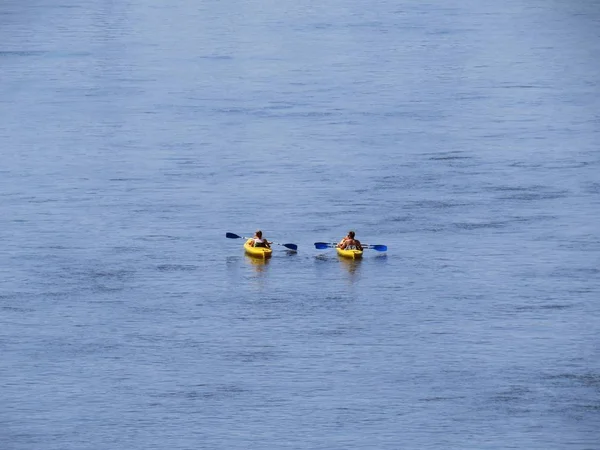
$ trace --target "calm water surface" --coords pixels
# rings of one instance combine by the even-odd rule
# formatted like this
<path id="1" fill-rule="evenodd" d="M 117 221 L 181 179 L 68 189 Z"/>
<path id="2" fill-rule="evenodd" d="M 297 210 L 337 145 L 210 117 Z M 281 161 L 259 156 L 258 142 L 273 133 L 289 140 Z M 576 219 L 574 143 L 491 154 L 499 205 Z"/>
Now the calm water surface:
<path id="1" fill-rule="evenodd" d="M 600 449 L 600 174 L 600 5 L 596 0 L 418 1 L 274 1 L 7 0 L 0 5 L 0 447 L 7 450 L 194 449 Z M 338 241 L 351 227 L 365 243 L 389 245 L 388 253 L 367 251 L 362 262 L 340 261 L 332 250 L 315 250 L 313 241 Z M 273 241 L 300 245 L 296 255 L 277 245 L 273 259 L 263 264 L 244 256 L 240 240 L 225 239 L 226 231 L 248 236 L 259 227 Z"/>

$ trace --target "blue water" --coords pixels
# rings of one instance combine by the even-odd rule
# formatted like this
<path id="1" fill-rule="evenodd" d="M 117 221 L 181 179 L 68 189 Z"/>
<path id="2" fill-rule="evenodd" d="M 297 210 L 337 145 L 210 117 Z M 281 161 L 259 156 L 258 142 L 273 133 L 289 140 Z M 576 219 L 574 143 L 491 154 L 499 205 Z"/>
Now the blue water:
<path id="1" fill-rule="evenodd" d="M 600 449 L 600 151 L 600 3 L 594 0 L 420 1 L 293 1 L 9 0 L 0 3 L 0 446 L 1 450 L 206 449 Z M 242 240 L 225 239 L 226 231 L 248 236 L 260 227 L 268 239 L 300 246 L 297 255 L 276 244 L 273 259 L 262 264 L 243 255 Z M 386 254 L 367 249 L 361 262 L 341 261 L 332 250 L 315 250 L 313 241 L 338 241 L 351 228 L 363 243 L 389 245 Z"/>

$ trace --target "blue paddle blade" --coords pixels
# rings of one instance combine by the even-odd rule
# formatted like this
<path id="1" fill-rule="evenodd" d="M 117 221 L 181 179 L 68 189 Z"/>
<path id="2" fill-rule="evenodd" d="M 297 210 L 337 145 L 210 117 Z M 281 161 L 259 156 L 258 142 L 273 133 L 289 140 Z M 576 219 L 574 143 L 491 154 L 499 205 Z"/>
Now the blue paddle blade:
<path id="1" fill-rule="evenodd" d="M 227 232 L 226 235 L 227 238 L 237 239 L 242 237 L 238 235 L 233 233 Z"/>
<path id="2" fill-rule="evenodd" d="M 292 244 L 288 243 L 289 244 L 281 244 L 285 247 L 292 250 L 296 251 L 298 247 L 296 244 Z"/>
<path id="3" fill-rule="evenodd" d="M 317 249 L 323 249 L 330 248 L 331 246 L 331 244 L 322 242 L 316 242 L 314 244 Z"/>
<path id="4" fill-rule="evenodd" d="M 385 245 L 370 245 L 366 248 L 370 248 L 373 249 L 377 251 L 387 251 L 387 246 Z"/>

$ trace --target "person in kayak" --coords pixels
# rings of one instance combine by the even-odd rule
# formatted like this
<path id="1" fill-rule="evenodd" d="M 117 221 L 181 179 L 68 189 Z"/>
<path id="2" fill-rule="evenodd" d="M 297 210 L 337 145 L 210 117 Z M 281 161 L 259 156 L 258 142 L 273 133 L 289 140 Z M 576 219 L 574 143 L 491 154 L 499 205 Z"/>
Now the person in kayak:
<path id="1" fill-rule="evenodd" d="M 263 247 L 270 248 L 270 242 L 263 238 L 262 231 L 258 229 L 253 237 L 252 246 L 255 247 Z"/>
<path id="2" fill-rule="evenodd" d="M 337 247 L 343 249 L 352 249 L 363 250 L 362 246 L 359 240 L 355 239 L 355 232 L 353 231 L 349 231 L 347 236 L 346 236 L 338 243 Z"/>

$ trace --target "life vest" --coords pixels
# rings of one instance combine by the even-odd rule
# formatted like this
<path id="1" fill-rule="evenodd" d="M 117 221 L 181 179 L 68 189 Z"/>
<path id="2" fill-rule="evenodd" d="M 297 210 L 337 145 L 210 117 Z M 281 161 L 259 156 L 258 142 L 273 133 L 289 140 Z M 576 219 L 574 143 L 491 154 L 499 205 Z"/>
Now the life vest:
<path id="1" fill-rule="evenodd" d="M 267 247 L 265 239 L 261 238 L 254 238 L 253 241 L 253 246 L 256 247 Z"/>

